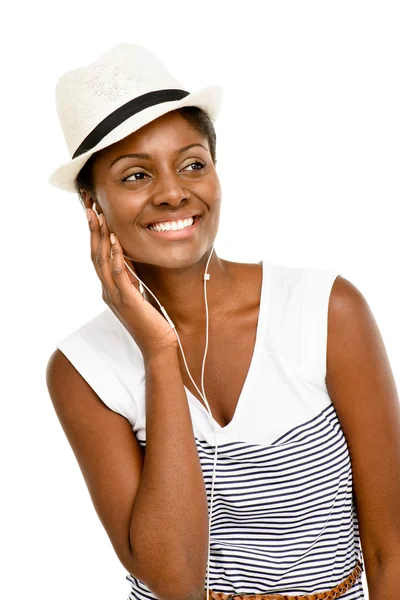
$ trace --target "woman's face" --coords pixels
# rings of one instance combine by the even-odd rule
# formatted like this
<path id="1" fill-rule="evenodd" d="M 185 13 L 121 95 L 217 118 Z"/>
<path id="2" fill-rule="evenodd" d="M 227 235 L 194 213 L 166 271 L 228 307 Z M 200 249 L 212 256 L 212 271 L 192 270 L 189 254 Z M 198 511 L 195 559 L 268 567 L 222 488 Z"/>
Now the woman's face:
<path id="1" fill-rule="evenodd" d="M 104 214 L 110 232 L 116 233 L 126 255 L 135 262 L 170 267 L 183 267 L 199 261 L 211 247 L 217 234 L 219 222 L 221 195 L 220 183 L 210 153 L 207 139 L 194 130 L 188 122 L 177 112 L 169 112 L 100 153 L 93 166 L 93 178 L 98 207 Z M 171 213 L 178 218 L 182 215 L 200 214 L 201 218 L 193 234 L 181 239 L 168 239 L 148 229 L 147 224 L 171 219 Z M 140 157 L 125 156 L 138 153 L 149 155 Z M 182 150 L 185 146 L 193 145 L 190 149 Z"/>

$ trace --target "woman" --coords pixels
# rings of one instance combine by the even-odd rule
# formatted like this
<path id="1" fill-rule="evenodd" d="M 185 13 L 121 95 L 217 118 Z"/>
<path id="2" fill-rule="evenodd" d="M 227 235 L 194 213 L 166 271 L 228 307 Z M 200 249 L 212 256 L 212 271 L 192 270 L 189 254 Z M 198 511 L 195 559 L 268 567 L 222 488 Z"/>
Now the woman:
<path id="1" fill-rule="evenodd" d="M 47 366 L 47 383 L 52 402 L 80 466 L 95 508 L 132 585 L 130 598 L 195 599 L 261 594 L 266 598 L 364 598 L 360 573 L 365 565 L 370 600 L 396 600 L 400 586 L 400 418 L 397 391 L 381 336 L 367 303 L 356 287 L 336 272 L 276 265 L 264 260 L 257 264 L 234 263 L 218 257 L 213 247 L 219 224 L 221 193 L 216 167 L 214 122 L 222 99 L 218 85 L 189 94 L 150 51 L 132 44 L 119 44 L 89 66 L 65 74 L 57 83 L 58 112 L 72 159 L 54 171 L 50 183 L 78 195 L 88 214 L 92 260 L 102 286 L 107 309 L 57 344 Z"/>

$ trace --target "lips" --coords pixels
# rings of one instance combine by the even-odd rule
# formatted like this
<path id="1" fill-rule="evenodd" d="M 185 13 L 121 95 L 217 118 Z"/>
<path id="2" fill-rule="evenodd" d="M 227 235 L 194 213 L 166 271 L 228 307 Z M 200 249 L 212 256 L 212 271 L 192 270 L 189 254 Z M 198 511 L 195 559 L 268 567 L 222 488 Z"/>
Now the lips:
<path id="1" fill-rule="evenodd" d="M 195 221 L 200 215 L 200 213 L 196 212 L 189 212 L 179 215 L 169 215 L 161 216 L 157 219 L 155 219 L 149 222 L 145 226 L 145 227 L 149 227 L 150 225 L 154 225 L 158 223 L 170 222 L 174 221 L 178 222 L 180 220 L 184 220 L 193 217 L 195 217 Z"/>
<path id="2" fill-rule="evenodd" d="M 181 228 L 170 228 L 166 229 L 165 227 L 162 228 L 149 226 L 147 227 L 148 235 L 154 239 L 158 239 L 163 240 L 164 243 L 182 240 L 186 240 L 191 238 L 196 235 L 196 232 L 200 226 L 202 216 L 196 216 L 191 225 Z"/>

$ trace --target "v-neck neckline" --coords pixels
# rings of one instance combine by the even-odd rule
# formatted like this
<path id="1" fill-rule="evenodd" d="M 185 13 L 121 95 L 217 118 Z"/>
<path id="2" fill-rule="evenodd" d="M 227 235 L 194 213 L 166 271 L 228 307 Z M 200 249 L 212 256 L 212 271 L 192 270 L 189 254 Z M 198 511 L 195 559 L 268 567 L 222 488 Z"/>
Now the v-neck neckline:
<path id="1" fill-rule="evenodd" d="M 257 363 L 257 359 L 259 355 L 259 348 L 264 329 L 265 311 L 266 279 L 265 266 L 265 262 L 263 259 L 259 262 L 262 268 L 262 276 L 260 298 L 259 311 L 256 330 L 256 337 L 252 356 L 247 374 L 231 421 L 226 425 L 222 427 L 211 415 L 207 409 L 185 385 L 184 388 L 188 397 L 189 401 L 191 401 L 203 411 L 214 424 L 217 431 L 224 432 L 235 425 L 239 413 L 248 395 L 253 378 Z M 201 386 L 196 383 L 201 391 Z"/>

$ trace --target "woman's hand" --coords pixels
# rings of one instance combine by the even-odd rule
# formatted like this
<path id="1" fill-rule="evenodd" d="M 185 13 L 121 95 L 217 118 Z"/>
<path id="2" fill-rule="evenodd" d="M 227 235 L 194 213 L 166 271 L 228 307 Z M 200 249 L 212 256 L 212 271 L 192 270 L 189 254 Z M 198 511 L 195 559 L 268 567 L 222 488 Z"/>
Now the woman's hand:
<path id="1" fill-rule="evenodd" d="M 124 263 L 123 251 L 118 239 L 115 235 L 115 243 L 111 244 L 109 232 L 104 216 L 100 214 L 102 225 L 92 210 L 88 209 L 89 228 L 91 233 L 91 258 L 103 289 L 102 298 L 121 322 L 133 338 L 142 352 L 144 359 L 148 359 L 168 349 L 177 349 L 178 344 L 175 332 L 168 322 L 142 295 L 139 290 L 139 282 L 130 272 Z M 132 261 L 130 261 L 132 270 L 135 272 Z"/>

